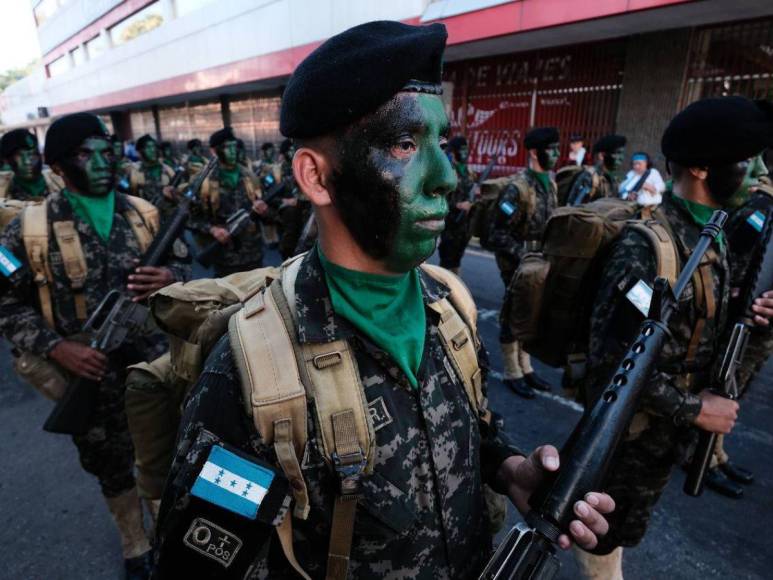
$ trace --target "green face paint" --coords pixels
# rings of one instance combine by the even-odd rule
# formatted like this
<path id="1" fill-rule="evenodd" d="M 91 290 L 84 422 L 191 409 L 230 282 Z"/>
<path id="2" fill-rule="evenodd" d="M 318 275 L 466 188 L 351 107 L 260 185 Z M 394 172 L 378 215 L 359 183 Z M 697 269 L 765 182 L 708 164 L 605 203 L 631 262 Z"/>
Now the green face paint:
<path id="1" fill-rule="evenodd" d="M 123 156 L 123 142 L 119 141 L 115 141 L 112 145 L 113 153 L 116 159 L 119 160 L 124 157 Z"/>
<path id="2" fill-rule="evenodd" d="M 560 154 L 559 143 L 554 143 L 543 149 L 537 150 L 537 159 L 544 173 L 553 169 L 557 165 Z"/>
<path id="3" fill-rule="evenodd" d="M 238 158 L 238 151 L 237 142 L 234 140 L 227 140 L 218 149 L 218 156 L 222 164 L 227 167 L 233 167 L 237 164 Z"/>
<path id="4" fill-rule="evenodd" d="M 158 160 L 158 149 L 157 145 L 153 140 L 148 140 L 145 145 L 141 151 L 142 156 L 145 161 L 149 163 L 156 163 Z"/>
<path id="5" fill-rule="evenodd" d="M 604 161 L 604 165 L 606 169 L 610 172 L 616 172 L 623 166 L 624 160 L 625 155 L 624 148 L 621 147 L 610 153 L 603 153 Z"/>
<path id="6" fill-rule="evenodd" d="M 15 166 L 15 172 L 18 177 L 25 181 L 32 181 L 37 179 L 40 175 L 42 167 L 41 162 L 41 156 L 34 143 L 31 139 L 27 138 L 27 147 L 18 150 L 13 154 L 13 158 Z"/>
<path id="7" fill-rule="evenodd" d="M 462 164 L 467 164 L 469 157 L 469 151 L 468 147 L 463 145 L 459 149 L 457 154 L 458 162 Z"/>
<path id="8" fill-rule="evenodd" d="M 262 151 L 263 159 L 266 163 L 272 163 L 274 162 L 275 152 L 274 147 L 270 147 Z"/>
<path id="9" fill-rule="evenodd" d="M 741 184 L 730 199 L 726 204 L 729 208 L 737 208 L 747 201 L 754 188 L 758 186 L 760 177 L 768 175 L 768 170 L 764 161 L 762 154 L 748 160 L 748 165 Z"/>
<path id="10" fill-rule="evenodd" d="M 77 192 L 87 196 L 102 197 L 108 194 L 114 187 L 115 173 L 115 158 L 111 144 L 104 138 L 92 137 L 85 140 L 75 153 L 72 164 L 64 165 L 65 173 Z"/>
<path id="11" fill-rule="evenodd" d="M 407 272 L 429 257 L 434 251 L 437 239 L 444 227 L 444 221 L 448 208 L 445 195 L 456 187 L 456 174 L 443 151 L 449 127 L 442 100 L 438 96 L 405 92 L 401 93 L 347 132 L 340 142 L 340 168 L 333 177 L 334 201 L 347 227 L 360 246 L 369 256 L 382 261 L 387 269 L 396 273 Z"/>

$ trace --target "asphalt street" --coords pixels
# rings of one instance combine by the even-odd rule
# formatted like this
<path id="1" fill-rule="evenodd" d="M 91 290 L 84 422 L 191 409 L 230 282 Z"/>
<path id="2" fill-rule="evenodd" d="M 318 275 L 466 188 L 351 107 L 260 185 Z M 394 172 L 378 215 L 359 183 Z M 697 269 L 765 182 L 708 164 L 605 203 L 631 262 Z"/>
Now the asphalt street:
<path id="1" fill-rule="evenodd" d="M 43 433 L 41 426 L 52 404 L 16 379 L 6 344 L 0 347 L 0 472 L 0 579 L 61 579 L 98 580 L 122 578 L 122 565 L 119 540 L 94 480 L 80 469 L 75 448 L 67 437 Z M 708 491 L 699 499 L 688 498 L 681 491 L 684 476 L 678 469 L 656 510 L 649 533 L 640 546 L 625 552 L 625 578 L 638 580 L 667 578 L 677 580 L 725 578 L 742 579 L 773 578 L 773 553 L 768 542 L 773 516 L 773 429 L 771 422 L 771 395 L 773 391 L 773 368 L 768 364 L 743 401 L 740 421 L 725 446 L 735 462 L 754 469 L 756 480 L 741 500 L 731 500 Z M 502 366 L 497 344 L 497 313 L 503 290 L 492 255 L 471 247 L 463 261 L 463 277 L 471 289 L 480 310 L 480 329 L 491 356 L 494 373 L 488 388 L 492 407 L 505 418 L 507 430 L 518 446 L 526 451 L 545 443 L 561 446 L 580 416 L 580 407 L 558 396 L 559 372 L 538 364 L 534 365 L 555 385 L 552 391 L 527 402 L 504 388 L 498 378 Z M 570 554 L 561 554 L 563 580 L 578 577 Z M 517 516 L 511 507 L 507 525 L 515 524 Z"/>

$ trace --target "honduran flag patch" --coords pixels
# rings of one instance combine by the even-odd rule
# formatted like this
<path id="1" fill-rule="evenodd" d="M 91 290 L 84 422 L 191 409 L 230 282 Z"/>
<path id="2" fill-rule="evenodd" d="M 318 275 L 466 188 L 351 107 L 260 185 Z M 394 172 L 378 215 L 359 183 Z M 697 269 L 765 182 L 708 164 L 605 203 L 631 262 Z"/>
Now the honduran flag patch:
<path id="1" fill-rule="evenodd" d="M 271 471 L 215 444 L 211 449 L 208 457 L 191 488 L 191 494 L 203 500 L 250 519 L 256 519 L 260 507 L 276 475 Z"/>
<path id="2" fill-rule="evenodd" d="M 758 232 L 762 232 L 763 227 L 765 223 L 766 218 L 764 212 L 757 210 L 747 218 L 747 222 Z"/>

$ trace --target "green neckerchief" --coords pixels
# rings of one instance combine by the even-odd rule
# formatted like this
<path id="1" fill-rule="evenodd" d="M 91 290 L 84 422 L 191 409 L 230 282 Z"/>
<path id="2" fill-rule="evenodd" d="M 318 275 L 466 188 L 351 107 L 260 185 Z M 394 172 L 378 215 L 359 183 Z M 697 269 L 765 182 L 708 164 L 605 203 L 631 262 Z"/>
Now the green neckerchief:
<path id="1" fill-rule="evenodd" d="M 715 210 L 714 208 L 685 199 L 675 194 L 671 194 L 676 203 L 686 210 L 691 216 L 697 225 L 703 227 L 709 222 Z M 724 250 L 725 242 L 724 232 L 721 231 L 719 235 L 716 239 L 721 250 Z"/>
<path id="2" fill-rule="evenodd" d="M 237 188 L 241 174 L 238 165 L 232 169 L 228 169 L 221 167 L 219 171 L 219 179 L 224 188 L 228 190 L 234 190 Z"/>
<path id="3" fill-rule="evenodd" d="M 153 164 L 143 163 L 143 167 L 146 172 L 154 181 L 159 182 L 161 178 L 162 172 L 162 165 L 159 161 Z"/>
<path id="4" fill-rule="evenodd" d="M 411 272 L 401 275 L 378 275 L 351 270 L 332 263 L 325 258 L 318 244 L 318 254 L 323 268 L 334 311 L 351 323 L 377 346 L 387 352 L 406 376 L 414 389 L 418 388 L 417 376 L 424 348 L 426 324 L 426 316 L 418 270 L 414 268 Z"/>
<path id="5" fill-rule="evenodd" d="M 464 178 L 468 177 L 469 173 L 468 166 L 466 163 L 456 163 L 455 166 L 456 171 L 460 177 Z"/>
<path id="6" fill-rule="evenodd" d="M 66 189 L 62 192 L 70 204 L 75 214 L 94 229 L 102 241 L 106 242 L 109 238 L 113 222 L 115 203 L 115 195 L 113 191 L 104 196 L 98 197 L 86 196 L 72 192 Z"/>
<path id="7" fill-rule="evenodd" d="M 548 192 L 550 191 L 550 177 L 548 173 L 543 173 L 537 172 L 530 168 L 527 169 L 527 170 L 531 176 L 532 176 L 538 181 L 541 186 L 543 191 Z"/>
<path id="8" fill-rule="evenodd" d="M 24 191 L 31 197 L 44 197 L 47 189 L 46 183 L 43 175 L 39 175 L 37 179 L 30 181 L 22 179 L 15 175 L 13 180 L 15 185 L 16 185 Z"/>
<path id="9" fill-rule="evenodd" d="M 190 155 L 187 160 L 187 162 L 192 163 L 197 163 L 206 164 L 207 160 L 202 156 L 194 155 Z"/>

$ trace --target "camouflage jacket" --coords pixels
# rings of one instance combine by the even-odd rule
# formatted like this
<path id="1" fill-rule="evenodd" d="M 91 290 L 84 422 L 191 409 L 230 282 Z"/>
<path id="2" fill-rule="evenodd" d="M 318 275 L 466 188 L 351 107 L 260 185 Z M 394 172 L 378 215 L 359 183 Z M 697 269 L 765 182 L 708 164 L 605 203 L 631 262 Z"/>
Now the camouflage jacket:
<path id="1" fill-rule="evenodd" d="M 131 194 L 150 201 L 158 198 L 165 200 L 162 191 L 164 187 L 170 184 L 174 173 L 173 169 L 164 163 L 160 163 L 161 170 L 158 177 L 154 176 L 143 162 L 139 162 L 133 165 L 130 175 Z"/>
<path id="2" fill-rule="evenodd" d="M 241 209 L 248 211 L 253 217 L 251 195 L 255 195 L 255 186 L 250 177 L 241 166 L 239 166 L 240 176 L 234 189 L 230 189 L 220 180 L 220 168 L 216 167 L 202 185 L 201 192 L 202 203 L 194 207 L 189 227 L 204 236 L 204 244 L 208 244 L 215 240 L 209 234 L 210 227 L 215 226 L 225 227 L 228 218 Z M 218 263 L 228 266 L 247 266 L 251 267 L 262 262 L 263 250 L 262 238 L 259 224 L 251 220 L 247 226 L 224 246 L 223 257 Z"/>
<path id="3" fill-rule="evenodd" d="M 583 203 L 587 203 L 597 199 L 608 197 L 616 197 L 619 185 L 616 178 L 611 174 L 605 171 L 599 171 L 597 167 L 586 167 L 574 180 L 568 193 L 567 202 L 568 205 L 574 205 L 576 199 L 583 198 Z"/>
<path id="4" fill-rule="evenodd" d="M 716 307 L 715 318 L 706 320 L 692 363 L 686 363 L 688 346 L 698 319 L 703 318 L 704 312 L 697 304 L 693 281 L 688 285 L 681 298 L 678 310 L 672 317 L 669 326 L 673 336 L 667 343 L 655 372 L 640 401 L 640 410 L 646 411 L 653 422 L 662 421 L 671 425 L 689 423 L 700 413 L 701 403 L 696 392 L 708 386 L 705 376 L 710 372 L 719 348 L 720 338 L 726 326 L 729 294 L 729 267 L 725 249 L 714 243 L 711 270 L 714 300 Z M 591 402 L 597 397 L 628 347 L 631 339 L 643 318 L 626 297 L 626 293 L 640 280 L 652 287 L 656 272 L 656 261 L 650 244 L 635 230 L 625 229 L 616 242 L 603 270 L 592 313 L 589 352 L 590 385 L 587 395 Z M 676 240 L 681 261 L 684 265 L 689 251 L 695 247 L 702 229 L 685 209 L 674 201 L 671 193 L 667 192 L 661 207 Z M 685 377 L 689 372 L 704 377 L 689 384 Z"/>
<path id="5" fill-rule="evenodd" d="M 456 204 L 462 202 L 469 201 L 468 194 L 471 188 L 475 185 L 478 175 L 467 166 L 467 172 L 463 176 L 456 165 L 454 166 L 458 178 L 456 189 L 447 194 L 447 200 L 449 208 L 449 212 L 446 218 L 446 231 L 455 230 L 461 230 L 466 236 L 468 228 L 468 223 L 466 219 L 459 219 L 460 210 L 456 209 Z"/>
<path id="6" fill-rule="evenodd" d="M 476 577 L 490 552 L 491 542 L 482 490 L 483 481 L 490 482 L 504 459 L 518 452 L 480 421 L 470 406 L 463 387 L 440 343 L 437 314 L 427 306 L 426 341 L 416 390 L 390 358 L 347 321 L 333 312 L 318 253 L 311 251 L 304 260 L 295 284 L 300 343 L 347 339 L 353 349 L 376 437 L 375 472 L 364 480 L 363 497 L 358 504 L 349 572 L 349 579 L 399 578 L 440 579 Z M 175 511 L 186 507 L 190 486 L 183 477 L 202 450 L 195 447 L 203 430 L 249 454 L 277 465 L 274 448 L 263 445 L 250 417 L 244 411 L 241 388 L 227 336 L 216 345 L 188 399 L 181 426 L 178 450 L 165 490 L 157 535 L 162 555 Z M 312 507 L 308 521 L 293 521 L 295 553 L 303 567 L 314 578 L 324 578 L 333 503 L 338 479 L 323 458 L 310 399 L 307 445 L 302 465 Z M 256 578 L 294 578 L 274 534 L 267 548 L 256 555 Z M 421 272 L 421 282 L 425 305 L 448 295 L 448 289 Z M 487 369 L 487 355 L 482 347 L 478 355 L 484 373 Z M 191 549 L 190 558 L 200 557 Z"/>
<path id="7" fill-rule="evenodd" d="M 547 223 L 557 205 L 557 191 L 555 182 L 551 179 L 549 189 L 545 190 L 542 185 L 530 170 L 525 170 L 516 175 L 512 183 L 503 189 L 491 210 L 494 215 L 489 218 L 489 245 L 495 252 L 518 258 L 524 253 L 523 241 L 541 241 Z M 530 199 L 521 199 L 524 194 Z"/>
<path id="8" fill-rule="evenodd" d="M 63 337 L 71 336 L 81 331 L 83 321 L 77 320 L 73 290 L 66 275 L 62 258 L 53 230 L 53 222 L 74 220 L 87 264 L 87 276 L 84 288 L 87 312 L 91 314 L 110 289 L 125 289 L 128 275 L 136 268 L 135 260 L 141 257 L 140 248 L 132 230 L 123 213 L 129 202 L 124 194 L 116 194 L 113 223 L 108 242 L 103 242 L 92 228 L 75 214 L 66 198 L 60 193 L 53 193 L 46 198 L 49 227 L 48 242 L 48 259 L 53 279 L 51 286 L 55 328 L 50 328 L 40 313 L 38 291 L 29 267 L 22 237 L 21 217 L 17 217 L 7 226 L 0 237 L 0 244 L 13 253 L 24 266 L 11 275 L 10 287 L 0 298 L 0 331 L 17 350 L 46 355 Z M 187 246 L 179 239 L 175 245 L 172 258 L 166 264 L 178 281 L 187 279 L 190 267 Z M 165 343 L 162 334 L 155 332 L 151 335 L 137 337 L 135 343 L 154 358 L 164 350 L 156 345 Z"/>
<path id="9" fill-rule="evenodd" d="M 0 171 L 0 198 L 10 199 L 22 201 L 37 201 L 52 193 L 61 189 L 64 184 L 61 178 L 53 173 L 50 168 L 44 168 L 40 177 L 45 182 L 45 189 L 42 196 L 34 196 L 22 187 L 16 179 L 13 171 Z"/>

